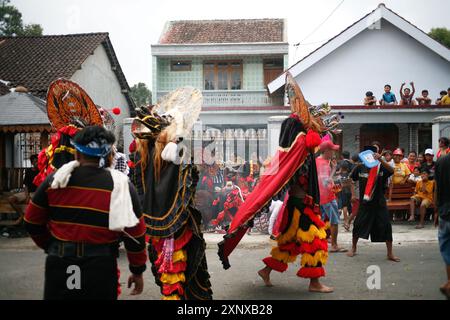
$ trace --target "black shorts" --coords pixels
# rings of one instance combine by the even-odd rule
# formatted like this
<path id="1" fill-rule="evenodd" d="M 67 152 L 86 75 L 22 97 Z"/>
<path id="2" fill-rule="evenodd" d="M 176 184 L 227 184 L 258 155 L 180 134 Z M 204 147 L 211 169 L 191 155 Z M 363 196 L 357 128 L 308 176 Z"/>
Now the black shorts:
<path id="1" fill-rule="evenodd" d="M 79 258 L 75 257 L 61 257 L 48 255 L 46 260 L 45 271 L 44 300 L 68 300 L 76 300 L 81 299 L 88 300 L 117 300 L 118 278 L 118 273 L 116 257 L 110 256 Z M 77 273 L 80 276 L 79 287 L 75 286 L 76 282 L 75 277 Z"/>
<path id="2" fill-rule="evenodd" d="M 392 228 L 389 215 L 388 210 L 386 206 L 373 205 L 361 204 L 354 222 L 353 233 L 353 237 L 356 237 L 365 239 L 369 239 L 373 242 L 379 242 L 392 241 Z"/>
<path id="3" fill-rule="evenodd" d="M 348 210 L 351 214 L 352 210 L 352 207 L 351 202 L 352 194 L 347 192 L 341 192 L 339 195 L 340 208 L 347 207 Z"/>

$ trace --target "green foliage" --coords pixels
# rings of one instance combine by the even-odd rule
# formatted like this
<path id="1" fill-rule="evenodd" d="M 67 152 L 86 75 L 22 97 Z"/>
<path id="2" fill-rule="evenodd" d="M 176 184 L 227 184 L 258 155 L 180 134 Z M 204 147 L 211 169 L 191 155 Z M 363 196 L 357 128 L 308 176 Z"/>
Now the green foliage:
<path id="1" fill-rule="evenodd" d="M 131 96 L 135 103 L 137 107 L 139 107 L 147 105 L 151 103 L 151 100 L 152 94 L 145 84 L 146 83 L 139 82 L 138 84 L 134 85 L 131 89 Z"/>
<path id="2" fill-rule="evenodd" d="M 21 36 L 25 35 L 30 36 L 38 36 L 43 34 L 43 28 L 38 24 L 30 24 L 24 25 L 22 19 L 22 15 L 20 11 L 15 7 L 9 4 L 11 0 L 0 0 L 0 36 Z"/>
<path id="3" fill-rule="evenodd" d="M 444 28 L 432 28 L 428 35 L 448 48 L 450 48 L 450 30 L 446 29 L 448 28 L 442 27 Z"/>

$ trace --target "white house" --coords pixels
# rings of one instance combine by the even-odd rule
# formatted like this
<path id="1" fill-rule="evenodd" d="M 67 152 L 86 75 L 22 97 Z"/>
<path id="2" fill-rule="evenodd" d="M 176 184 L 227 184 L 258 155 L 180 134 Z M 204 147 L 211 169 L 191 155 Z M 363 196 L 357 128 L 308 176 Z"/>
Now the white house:
<path id="1" fill-rule="evenodd" d="M 288 69 L 298 82 L 306 98 L 313 104 L 328 102 L 336 112 L 342 112 L 345 117 L 342 121 L 343 135 L 338 138 L 344 149 L 356 154 L 360 147 L 377 139 L 387 148 L 392 149 L 398 146 L 420 152 L 429 147 L 438 148 L 432 142 L 431 126 L 433 118 L 450 114 L 450 109 L 433 105 L 426 108 L 420 108 L 411 106 L 383 108 L 379 106 L 362 106 L 366 91 L 372 91 L 377 99 L 381 98 L 385 84 L 390 84 L 399 101 L 399 87 L 404 81 L 407 87 L 412 80 L 416 89 L 415 97 L 420 96 L 422 89 L 427 89 L 434 103 L 440 91 L 445 90 L 450 86 L 450 50 L 431 38 L 424 32 L 381 3 L 377 8 L 354 23 L 320 47 L 299 61 Z M 284 86 L 286 75 L 282 74 L 268 85 L 269 91 L 273 93 Z"/>

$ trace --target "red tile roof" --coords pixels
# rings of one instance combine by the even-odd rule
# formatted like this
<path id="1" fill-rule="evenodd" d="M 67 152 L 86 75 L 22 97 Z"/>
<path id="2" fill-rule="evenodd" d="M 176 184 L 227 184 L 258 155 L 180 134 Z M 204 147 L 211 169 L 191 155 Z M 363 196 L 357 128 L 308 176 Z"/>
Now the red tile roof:
<path id="1" fill-rule="evenodd" d="M 287 42 L 284 35 L 285 24 L 283 19 L 241 19 L 237 20 L 198 20 L 176 21 L 171 21 L 166 24 L 165 29 L 160 37 L 159 44 L 189 44 L 212 43 L 247 43 L 270 42 Z"/>
<path id="2" fill-rule="evenodd" d="M 81 68 L 81 64 L 92 54 L 98 46 L 102 45 L 105 49 L 111 64 L 120 84 L 122 90 L 129 90 L 129 86 L 121 69 L 111 43 L 108 33 L 90 33 L 86 34 L 59 35 L 37 36 L 13 37 L 0 37 L 0 80 L 10 81 L 9 86 L 14 87 L 21 85 L 25 87 L 33 94 L 45 99 L 48 87 L 51 82 L 56 79 L 62 77 L 70 79 L 77 70 Z M 125 93 L 129 106 L 131 112 L 134 112 L 134 104 L 128 93 Z"/>

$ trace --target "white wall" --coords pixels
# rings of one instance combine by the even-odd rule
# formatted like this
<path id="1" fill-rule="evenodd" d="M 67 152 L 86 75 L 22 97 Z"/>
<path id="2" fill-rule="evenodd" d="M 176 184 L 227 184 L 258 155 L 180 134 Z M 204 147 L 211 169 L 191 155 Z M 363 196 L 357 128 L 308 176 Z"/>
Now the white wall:
<path id="1" fill-rule="evenodd" d="M 384 92 L 383 88 L 385 84 L 390 83 L 398 101 L 400 85 L 403 81 L 409 86 L 409 81 L 414 81 L 416 89 L 416 96 L 420 95 L 421 89 L 428 89 L 433 102 L 438 97 L 441 90 L 446 90 L 450 85 L 450 62 L 445 60 L 417 41 L 385 20 L 381 20 L 380 29 L 367 29 L 356 36 L 300 74 L 296 78 L 306 97 L 313 104 L 328 102 L 333 105 L 361 105 L 366 91 L 372 91 L 378 100 Z"/>
<path id="2" fill-rule="evenodd" d="M 94 54 L 88 57 L 83 63 L 80 70 L 76 71 L 71 80 L 79 84 L 89 95 L 93 99 L 94 103 L 103 107 L 106 109 L 111 109 L 115 107 L 120 107 L 122 113 L 118 116 L 111 113 L 116 123 L 116 131 L 122 124 L 124 119 L 130 116 L 128 104 L 124 95 L 121 91 L 121 88 L 117 77 L 112 69 L 111 64 L 105 50 L 101 44 L 94 52 Z"/>

